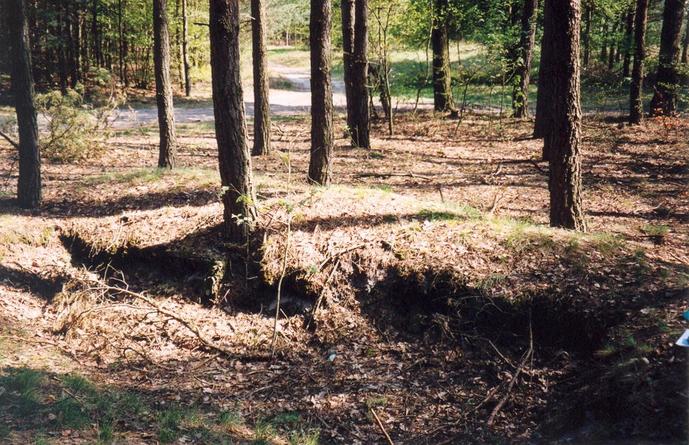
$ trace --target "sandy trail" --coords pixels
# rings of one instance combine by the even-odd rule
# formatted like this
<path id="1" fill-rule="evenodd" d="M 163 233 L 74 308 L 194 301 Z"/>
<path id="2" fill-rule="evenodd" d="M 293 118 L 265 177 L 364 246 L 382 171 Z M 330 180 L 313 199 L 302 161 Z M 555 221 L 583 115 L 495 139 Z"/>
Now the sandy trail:
<path id="1" fill-rule="evenodd" d="M 271 78 L 286 81 L 292 86 L 288 89 L 270 89 L 270 103 L 272 113 L 276 115 L 294 115 L 303 114 L 309 111 L 311 102 L 309 73 L 302 68 L 297 68 L 271 64 L 270 69 Z M 157 111 L 156 106 L 147 106 L 140 108 L 122 108 L 113 122 L 113 127 L 119 129 L 150 125 L 157 121 Z M 197 105 L 187 105 L 175 107 L 175 118 L 177 123 L 214 122 L 214 115 L 210 97 L 205 98 Z M 333 79 L 333 103 L 335 107 L 343 107 L 347 104 L 344 92 L 344 82 L 340 79 Z M 253 91 L 250 85 L 246 85 L 244 89 L 245 108 L 247 116 L 251 117 L 254 112 L 254 106 Z"/>

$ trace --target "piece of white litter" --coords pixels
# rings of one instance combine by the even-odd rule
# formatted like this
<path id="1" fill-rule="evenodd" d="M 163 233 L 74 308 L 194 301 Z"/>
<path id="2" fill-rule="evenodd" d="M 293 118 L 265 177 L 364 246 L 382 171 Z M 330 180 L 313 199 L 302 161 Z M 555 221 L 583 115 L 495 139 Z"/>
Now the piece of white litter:
<path id="1" fill-rule="evenodd" d="M 686 330 L 685 330 L 681 337 L 676 341 L 676 345 L 680 346 L 681 347 L 689 348 L 689 329 L 688 329 Z"/>

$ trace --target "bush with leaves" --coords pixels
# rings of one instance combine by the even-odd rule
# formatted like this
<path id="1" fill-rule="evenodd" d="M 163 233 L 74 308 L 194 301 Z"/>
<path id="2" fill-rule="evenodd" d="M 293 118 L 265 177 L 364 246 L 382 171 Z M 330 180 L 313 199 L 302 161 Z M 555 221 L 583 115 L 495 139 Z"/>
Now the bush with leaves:
<path id="1" fill-rule="evenodd" d="M 54 91 L 36 96 L 36 103 L 37 109 L 42 118 L 40 122 L 40 144 L 43 156 L 50 161 L 60 163 L 69 163 L 78 162 L 100 156 L 103 152 L 107 141 L 111 134 L 110 130 L 111 118 L 119 104 L 115 94 L 111 94 L 109 98 L 96 105 L 85 104 L 81 90 L 78 86 L 76 90 L 68 89 L 65 95 L 58 91 Z"/>

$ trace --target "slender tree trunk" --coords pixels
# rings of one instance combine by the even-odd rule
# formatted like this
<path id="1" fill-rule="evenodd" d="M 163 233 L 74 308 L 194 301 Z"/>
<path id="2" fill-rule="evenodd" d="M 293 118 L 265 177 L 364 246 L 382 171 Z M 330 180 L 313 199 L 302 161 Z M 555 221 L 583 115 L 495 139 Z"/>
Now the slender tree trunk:
<path id="1" fill-rule="evenodd" d="M 180 88 L 180 91 L 184 91 L 185 85 L 183 60 L 183 56 L 181 30 L 182 25 L 181 24 L 180 0 L 175 0 L 175 43 L 177 51 L 177 69 Z"/>
<path id="2" fill-rule="evenodd" d="M 368 0 L 356 0 L 355 11 L 355 22 L 354 51 L 352 65 L 352 77 L 353 85 L 352 98 L 353 102 L 352 107 L 353 116 L 352 141 L 353 145 L 364 148 L 370 148 L 370 120 L 368 104 L 368 59 L 367 55 L 368 49 Z"/>
<path id="3" fill-rule="evenodd" d="M 154 37 L 154 54 L 156 93 L 160 139 L 158 167 L 163 168 L 173 168 L 175 164 L 176 138 L 172 87 L 170 75 L 170 42 L 167 12 L 167 0 L 153 0 Z"/>
<path id="4" fill-rule="evenodd" d="M 644 75 L 644 64 L 646 52 L 645 45 L 645 38 L 647 23 L 649 0 L 636 0 L 636 6 L 634 24 L 634 54 L 631 85 L 630 86 L 630 124 L 640 124 L 643 118 L 643 107 L 642 94 Z"/>
<path id="5" fill-rule="evenodd" d="M 624 52 L 623 71 L 623 77 L 627 78 L 630 76 L 631 64 L 634 40 L 634 27 L 635 9 L 635 5 L 631 4 L 625 18 L 625 29 L 624 44 L 623 48 Z"/>
<path id="6" fill-rule="evenodd" d="M 617 34 L 619 24 L 616 20 L 613 24 L 611 34 L 612 38 L 609 43 L 609 50 L 608 57 L 607 66 L 609 70 L 613 70 L 616 56 L 616 47 L 615 38 Z"/>
<path id="7" fill-rule="evenodd" d="M 433 19 L 431 35 L 431 40 L 433 55 L 433 75 L 434 97 L 434 110 L 441 112 L 449 111 L 454 109 L 451 85 L 450 57 L 449 52 L 449 40 L 447 20 L 449 4 L 447 0 L 433 0 Z"/>
<path id="8" fill-rule="evenodd" d="M 190 97 L 192 88 L 190 72 L 190 65 L 188 51 L 188 21 L 187 0 L 182 0 L 182 59 L 184 72 L 185 92 L 185 97 Z"/>
<path id="9" fill-rule="evenodd" d="M 600 54 L 599 59 L 601 63 L 606 63 L 608 58 L 608 52 L 609 28 L 608 19 L 606 18 L 603 25 L 602 30 L 602 45 Z"/>
<path id="10" fill-rule="evenodd" d="M 539 67 L 539 71 L 536 114 L 534 128 L 534 138 L 545 138 L 549 131 L 551 126 L 552 113 L 550 109 L 551 103 L 552 93 L 549 89 L 552 83 L 551 78 L 553 75 L 553 64 L 552 60 L 554 56 L 551 43 L 553 39 L 554 27 L 553 18 L 554 0 L 544 0 L 544 25 L 543 36 L 541 46 L 541 55 Z M 543 152 L 543 159 L 547 161 L 547 153 Z"/>
<path id="11" fill-rule="evenodd" d="M 679 47 L 681 30 L 684 14 L 685 0 L 665 0 L 661 38 L 658 71 L 657 69 L 655 90 L 650 109 L 652 115 L 669 115 L 676 112 L 677 95 L 679 86 L 678 64 L 680 52 Z"/>
<path id="12" fill-rule="evenodd" d="M 125 5 L 123 0 L 118 0 L 118 56 L 119 76 L 121 81 L 124 82 L 125 76 L 125 66 L 124 43 L 124 22 L 123 18 Z"/>
<path id="13" fill-rule="evenodd" d="M 322 185 L 328 185 L 331 179 L 334 136 L 333 131 L 333 117 L 331 67 L 331 0 L 311 0 L 310 18 L 311 84 L 311 150 L 308 177 L 310 182 Z"/>
<path id="14" fill-rule="evenodd" d="M 67 43 L 68 45 L 67 21 L 65 5 L 59 5 L 57 13 L 57 30 L 59 38 L 58 55 L 59 75 L 61 94 L 66 95 L 69 84 L 69 76 L 67 62 Z"/>
<path id="15" fill-rule="evenodd" d="M 99 0 L 92 0 L 92 17 L 91 28 L 93 51 L 92 57 L 94 58 L 94 64 L 98 67 L 102 67 L 102 58 L 100 29 L 98 21 L 99 5 Z"/>
<path id="16" fill-rule="evenodd" d="M 584 231 L 586 227 L 582 205 L 581 161 L 580 156 L 581 132 L 580 85 L 580 0 L 566 0 L 552 10 L 554 27 L 551 35 L 553 39 L 553 75 L 550 79 L 552 96 L 553 128 L 546 138 L 544 145 L 548 145 L 550 173 L 549 178 L 550 204 L 550 224 L 554 227 L 560 227 Z"/>
<path id="17" fill-rule="evenodd" d="M 267 67 L 265 17 L 266 19 L 264 0 L 251 0 L 252 30 L 253 79 L 254 83 L 254 141 L 252 155 L 268 155 L 271 151 L 271 126 L 269 92 L 269 81 L 267 71 Z"/>
<path id="18" fill-rule="evenodd" d="M 24 208 L 34 208 L 39 206 L 41 201 L 41 167 L 36 110 L 34 102 L 34 91 L 31 56 L 31 46 L 29 40 L 29 29 L 27 17 L 27 9 L 24 0 L 7 0 L 7 25 L 9 30 L 12 66 L 11 75 L 19 133 L 19 161 L 18 204 Z"/>
<path id="19" fill-rule="evenodd" d="M 247 136 L 240 69 L 239 28 L 239 0 L 210 0 L 210 28 L 212 85 L 216 135 L 219 158 L 219 169 L 223 188 L 224 224 L 227 237 L 233 242 L 242 244 L 247 242 L 256 217 L 255 201 L 252 180 L 251 158 L 247 141 Z"/>
<path id="20" fill-rule="evenodd" d="M 354 86 L 353 81 L 354 38 L 355 8 L 355 0 L 340 0 L 342 25 L 343 53 L 343 64 L 345 91 L 346 101 L 347 127 L 353 142 L 356 124 L 354 118 L 354 107 L 355 101 L 353 97 Z"/>
<path id="21" fill-rule="evenodd" d="M 591 43 L 591 29 L 593 14 L 593 7 L 589 1 L 586 1 L 584 8 L 584 18 L 585 26 L 582 38 L 583 38 L 583 45 L 584 49 L 583 60 L 584 67 L 588 67 L 590 63 Z"/>
<path id="22" fill-rule="evenodd" d="M 685 64 L 689 64 L 689 14 L 686 21 L 685 30 L 682 46 L 681 63 Z"/>
<path id="23" fill-rule="evenodd" d="M 524 0 L 521 22 L 520 53 L 515 72 L 519 83 L 515 85 L 512 101 L 514 116 L 518 118 L 524 118 L 528 117 L 528 97 L 533 50 L 535 42 L 535 38 L 538 6 L 538 0 Z"/>

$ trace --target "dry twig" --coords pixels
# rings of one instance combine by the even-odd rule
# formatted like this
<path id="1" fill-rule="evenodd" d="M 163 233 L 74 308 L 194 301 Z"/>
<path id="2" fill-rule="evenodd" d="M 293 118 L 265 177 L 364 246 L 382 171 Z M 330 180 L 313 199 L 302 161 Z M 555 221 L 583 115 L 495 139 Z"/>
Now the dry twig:
<path id="1" fill-rule="evenodd" d="M 373 407 L 369 407 L 370 411 L 375 419 L 378 427 L 385 437 L 389 445 L 394 445 L 394 443 L 389 435 L 385 429 L 383 424 L 375 411 Z"/>

